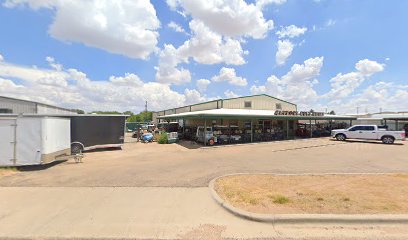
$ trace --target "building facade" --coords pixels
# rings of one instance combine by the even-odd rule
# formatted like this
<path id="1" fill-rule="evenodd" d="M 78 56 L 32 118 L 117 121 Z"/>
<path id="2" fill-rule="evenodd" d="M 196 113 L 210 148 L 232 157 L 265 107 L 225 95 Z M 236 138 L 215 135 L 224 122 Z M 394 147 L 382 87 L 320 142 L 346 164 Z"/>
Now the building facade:
<path id="1" fill-rule="evenodd" d="M 264 94 L 236 98 L 222 99 L 177 108 L 169 109 L 153 113 L 153 122 L 166 130 L 165 126 L 175 125 L 179 126 L 178 131 L 184 139 L 190 139 L 207 144 L 223 144 L 268 141 L 291 139 L 298 137 L 316 137 L 329 136 L 332 128 L 342 128 L 345 124 L 349 125 L 356 118 L 348 116 L 341 116 L 329 114 L 321 112 L 307 111 L 298 111 L 296 104 L 292 103 Z"/>
<path id="2" fill-rule="evenodd" d="M 32 101 L 0 96 L 0 113 L 17 114 L 75 114 L 76 111 L 59 107 Z"/>
<path id="3" fill-rule="evenodd" d="M 161 121 L 158 117 L 174 114 L 189 112 L 193 112 L 206 110 L 219 109 L 237 109 L 260 110 L 269 110 L 274 111 L 278 110 L 291 111 L 297 111 L 297 107 L 296 104 L 285 101 L 265 94 L 259 94 L 261 95 L 256 95 L 241 97 L 225 99 L 219 99 L 211 101 L 175 108 L 160 111 L 152 113 L 152 119 L 155 124 L 159 123 Z"/>

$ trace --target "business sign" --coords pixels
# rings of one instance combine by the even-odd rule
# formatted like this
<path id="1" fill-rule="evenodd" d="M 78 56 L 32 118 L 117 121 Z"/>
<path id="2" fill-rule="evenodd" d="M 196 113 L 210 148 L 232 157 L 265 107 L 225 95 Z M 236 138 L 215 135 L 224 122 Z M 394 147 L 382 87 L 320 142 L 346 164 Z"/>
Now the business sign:
<path id="1" fill-rule="evenodd" d="M 324 112 L 315 112 L 297 111 L 286 111 L 276 110 L 274 114 L 274 115 L 283 116 L 324 116 Z"/>

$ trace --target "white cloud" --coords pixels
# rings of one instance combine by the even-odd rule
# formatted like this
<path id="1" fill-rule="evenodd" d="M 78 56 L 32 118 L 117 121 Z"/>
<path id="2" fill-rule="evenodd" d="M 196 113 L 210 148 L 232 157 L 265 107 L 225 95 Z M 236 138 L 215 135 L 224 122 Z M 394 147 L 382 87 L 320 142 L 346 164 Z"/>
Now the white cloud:
<path id="1" fill-rule="evenodd" d="M 158 40 L 159 34 L 157 30 L 160 26 L 160 22 L 156 15 L 154 7 L 149 0 L 134 1 L 130 0 L 117 1 L 101 0 L 75 1 L 27 0 L 8 0 L 3 5 L 7 7 L 15 7 L 21 5 L 26 5 L 33 9 L 48 8 L 55 12 L 54 21 L 50 26 L 48 31 L 50 35 L 57 39 L 68 42 L 79 42 L 91 47 L 102 49 L 111 53 L 119 54 L 134 58 L 146 59 L 156 48 Z"/>
<path id="2" fill-rule="evenodd" d="M 160 52 L 159 59 L 159 64 L 156 68 L 157 72 L 156 73 L 156 81 L 167 84 L 174 84 L 179 85 L 187 83 L 191 81 L 191 76 L 190 72 L 186 69 L 182 68 L 178 69 L 176 66 L 182 62 L 186 62 L 187 60 L 186 58 L 182 59 L 173 45 L 165 45 L 163 50 Z"/>
<path id="3" fill-rule="evenodd" d="M 288 40 L 279 40 L 277 46 L 278 49 L 275 57 L 277 65 L 281 65 L 285 64 L 286 60 L 291 56 L 294 46 L 293 43 Z"/>
<path id="4" fill-rule="evenodd" d="M 325 26 L 328 27 L 334 26 L 337 22 L 335 20 L 331 19 L 330 19 L 326 21 Z"/>
<path id="5" fill-rule="evenodd" d="M 57 69 L 38 69 L 33 67 L 31 68 L 25 68 L 2 61 L 0 64 L 0 76 L 19 79 L 23 79 L 34 84 L 39 84 L 59 86 L 67 86 L 67 81 L 68 75 L 67 73 Z"/>
<path id="6" fill-rule="evenodd" d="M 185 0 L 168 0 L 167 3 L 171 9 L 175 10 L 178 8 L 182 8 L 186 14 L 191 15 L 193 19 L 200 20 L 213 31 L 217 32 L 219 34 L 230 37 L 238 37 L 242 36 L 251 37 L 255 39 L 261 39 L 265 37 L 268 31 L 273 28 L 273 21 L 265 19 L 260 8 L 253 4 L 248 4 L 243 0 L 228 0 L 224 1 L 214 0 L 197 0 L 193 1 Z"/>
<path id="7" fill-rule="evenodd" d="M 191 56 L 197 63 L 208 64 L 224 63 L 232 65 L 240 65 L 245 63 L 243 55 L 248 54 L 242 48 L 239 41 L 228 38 L 224 38 L 220 35 L 212 31 L 200 21 L 192 20 L 189 25 L 193 33 L 192 38 L 188 40 L 181 46 L 177 50 L 181 58 L 187 59 Z"/>
<path id="8" fill-rule="evenodd" d="M 178 24 L 173 21 L 171 21 L 167 26 L 177 32 L 184 33 L 186 33 L 186 31 Z"/>
<path id="9" fill-rule="evenodd" d="M 208 85 L 212 82 L 206 79 L 200 79 L 198 80 L 197 80 L 196 84 L 197 88 L 200 92 L 204 92 L 206 91 L 208 86 Z"/>
<path id="10" fill-rule="evenodd" d="M 363 59 L 365 60 L 360 60 L 360 61 L 356 63 L 355 68 L 365 76 L 370 76 L 375 73 L 380 72 L 384 70 L 384 64 L 381 64 L 375 61 L 367 60 L 369 59 Z"/>
<path id="11" fill-rule="evenodd" d="M 323 65 L 324 57 L 318 57 L 305 60 L 303 64 L 294 64 L 289 72 L 280 78 L 272 74 L 267 80 L 265 84 L 260 86 L 253 85 L 250 89 L 252 94 L 265 93 L 275 96 L 300 105 L 300 108 L 309 106 L 318 100 L 318 96 L 313 87 L 319 82 L 315 79 L 318 76 Z"/>
<path id="12" fill-rule="evenodd" d="M 231 85 L 240 86 L 246 86 L 247 84 L 247 80 L 244 78 L 237 76 L 234 68 L 228 68 L 224 67 L 220 69 L 219 75 L 214 76 L 210 79 L 214 82 L 227 82 Z"/>
<path id="13" fill-rule="evenodd" d="M 144 108 L 144 101 L 148 101 L 149 110 L 158 110 L 185 105 L 193 101 L 205 101 L 206 97 L 200 95 L 198 91 L 189 89 L 181 94 L 171 89 L 169 85 L 155 82 L 144 82 L 135 74 L 131 73 L 127 73 L 123 76 L 111 76 L 109 80 L 97 81 L 89 79 L 85 73 L 75 69 L 69 69 L 65 70 L 62 66 L 60 71 L 51 67 L 46 69 L 40 69 L 32 67 L 17 65 L 5 62 L 0 62 L 0 95 L 27 99 L 69 108 L 77 108 L 89 111 L 98 110 L 139 111 Z M 49 58 L 51 63 L 56 61 Z M 6 79 L 9 77 L 14 80 Z"/>
<path id="14" fill-rule="evenodd" d="M 118 85 L 133 86 L 143 86 L 144 83 L 143 82 L 136 74 L 130 73 L 126 73 L 124 77 L 122 77 L 110 76 L 109 80 L 110 82 Z"/>
<path id="15" fill-rule="evenodd" d="M 377 62 L 366 59 L 358 61 L 355 65 L 355 69 L 358 71 L 350 72 L 345 74 L 341 73 L 338 74 L 330 80 L 331 86 L 331 90 L 327 93 L 322 96 L 324 98 L 337 98 L 333 101 L 339 101 L 339 99 L 347 97 L 351 94 L 366 80 L 375 73 L 383 71 L 385 65 Z"/>
<path id="16" fill-rule="evenodd" d="M 228 98 L 234 98 L 239 97 L 239 95 L 230 90 L 226 90 L 224 93 L 225 97 Z"/>
<path id="17" fill-rule="evenodd" d="M 163 83 L 181 85 L 191 81 L 191 73 L 186 69 L 177 67 L 182 63 L 188 63 L 190 57 L 196 62 L 203 64 L 212 64 L 225 63 L 231 65 L 240 65 L 245 63 L 243 56 L 248 53 L 242 49 L 239 41 L 229 38 L 225 38 L 218 34 L 212 31 L 200 21 L 192 20 L 189 24 L 190 28 L 192 31 L 192 37 L 186 41 L 178 48 L 176 48 L 172 45 L 165 45 L 163 50 L 160 51 L 159 58 L 159 63 L 156 69 L 156 81 Z"/>
<path id="18" fill-rule="evenodd" d="M 262 9 L 264 7 L 270 4 L 274 4 L 279 5 L 286 3 L 286 0 L 256 0 L 256 6 Z"/>
<path id="19" fill-rule="evenodd" d="M 205 97 L 200 94 L 200 92 L 194 89 L 185 89 L 184 94 L 186 100 L 185 102 L 186 106 L 188 104 L 194 104 L 207 101 L 207 99 Z"/>
<path id="20" fill-rule="evenodd" d="M 355 113 L 358 106 L 361 112 L 366 110 L 369 112 L 379 112 L 380 108 L 384 111 L 405 111 L 408 107 L 408 85 L 400 85 L 390 82 L 378 82 L 369 86 L 361 92 L 349 98 L 345 99 L 337 104 L 336 107 L 339 112 L 346 113 Z"/>
<path id="21" fill-rule="evenodd" d="M 307 28 L 305 27 L 298 27 L 294 25 L 289 25 L 291 26 L 282 27 L 281 30 L 277 31 L 276 34 L 277 34 L 279 38 L 286 38 L 284 37 L 290 38 L 294 38 L 303 35 L 307 30 Z"/>

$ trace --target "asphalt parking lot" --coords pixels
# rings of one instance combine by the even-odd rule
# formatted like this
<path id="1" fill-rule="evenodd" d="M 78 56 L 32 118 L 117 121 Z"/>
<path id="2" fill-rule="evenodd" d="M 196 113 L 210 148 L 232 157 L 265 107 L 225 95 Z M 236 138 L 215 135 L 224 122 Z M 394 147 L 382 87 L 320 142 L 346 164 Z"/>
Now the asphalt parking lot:
<path id="1" fill-rule="evenodd" d="M 14 174 L 0 177 L 0 186 L 22 186 L 29 187 L 33 186 L 64 187 L 200 187 L 207 186 L 210 180 L 218 176 L 234 173 L 375 173 L 408 172 L 408 146 L 407 142 L 391 145 L 355 141 L 339 142 L 326 138 L 318 139 L 275 142 L 267 143 L 229 146 L 217 148 L 198 148 L 192 143 L 161 145 L 154 143 L 145 144 L 132 142 L 126 143 L 122 150 L 100 151 L 86 153 L 83 163 L 76 164 L 72 160 L 39 168 L 23 168 Z"/>

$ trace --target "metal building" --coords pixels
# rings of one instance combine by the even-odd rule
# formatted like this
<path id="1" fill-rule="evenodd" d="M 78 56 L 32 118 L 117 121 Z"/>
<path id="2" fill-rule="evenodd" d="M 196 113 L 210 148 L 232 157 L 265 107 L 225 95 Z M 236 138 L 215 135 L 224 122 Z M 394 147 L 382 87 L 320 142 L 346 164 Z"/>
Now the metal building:
<path id="1" fill-rule="evenodd" d="M 153 120 L 160 128 L 162 126 L 179 125 L 178 131 L 184 139 L 194 139 L 206 145 L 270 141 L 299 138 L 330 136 L 330 130 L 334 128 L 343 128 L 344 125 L 356 119 L 355 117 L 334 115 L 322 112 L 308 111 L 298 111 L 296 104 L 292 103 L 264 94 L 226 99 L 220 99 L 193 105 L 176 108 L 153 113 Z"/>
<path id="2" fill-rule="evenodd" d="M 268 110 L 275 111 L 277 110 L 294 111 L 298 110 L 296 104 L 292 103 L 270 96 L 266 94 L 261 94 L 255 95 L 233 98 L 225 99 L 219 99 L 201 103 L 160 111 L 153 113 L 152 119 L 155 124 L 161 121 L 157 117 L 188 112 L 192 112 L 215 109 L 237 109 L 260 110 Z"/>
<path id="3" fill-rule="evenodd" d="M 0 97 L 0 113 L 23 114 L 21 113 L 28 114 L 75 114 L 76 111 L 59 107 L 41 103 L 37 102 L 19 99 L 1 96 Z"/>

